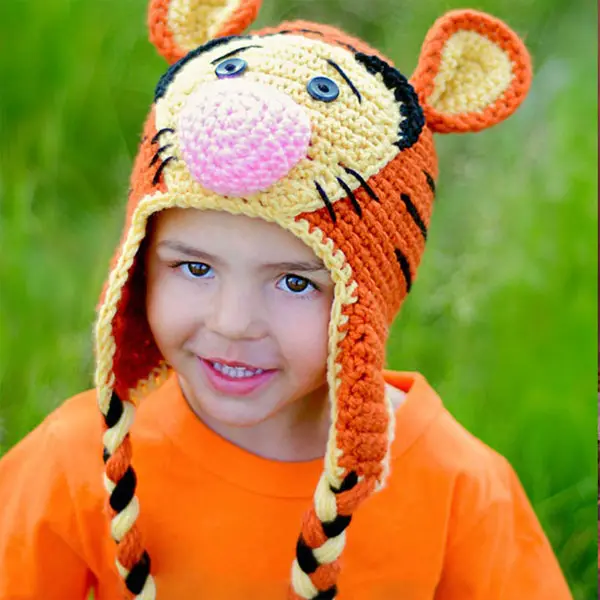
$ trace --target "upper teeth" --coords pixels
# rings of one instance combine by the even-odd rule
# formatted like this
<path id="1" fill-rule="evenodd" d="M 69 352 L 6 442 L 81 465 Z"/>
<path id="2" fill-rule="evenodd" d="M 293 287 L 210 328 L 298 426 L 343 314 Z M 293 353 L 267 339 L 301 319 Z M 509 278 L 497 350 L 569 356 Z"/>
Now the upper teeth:
<path id="1" fill-rule="evenodd" d="M 216 370 L 230 377 L 239 378 L 248 377 L 263 373 L 262 369 L 251 370 L 241 367 L 231 367 L 214 361 L 213 365 Z"/>

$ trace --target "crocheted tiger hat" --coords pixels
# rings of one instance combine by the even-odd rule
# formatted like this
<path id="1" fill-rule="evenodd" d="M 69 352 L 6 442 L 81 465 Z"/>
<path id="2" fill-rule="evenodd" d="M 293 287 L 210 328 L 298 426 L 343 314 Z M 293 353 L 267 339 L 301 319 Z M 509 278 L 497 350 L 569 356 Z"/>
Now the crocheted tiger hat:
<path id="1" fill-rule="evenodd" d="M 434 200 L 437 163 L 432 134 L 477 131 L 492 126 L 512 114 L 527 95 L 531 78 L 530 56 L 518 36 L 501 21 L 471 9 L 449 12 L 437 21 L 426 36 L 415 73 L 407 80 L 383 54 L 336 28 L 306 21 L 294 21 L 242 35 L 257 15 L 261 0 L 150 0 L 149 23 L 151 41 L 171 65 L 158 83 L 133 171 L 125 225 L 98 308 L 95 336 L 97 394 L 105 424 L 104 443 L 105 478 L 113 538 L 117 544 L 117 567 L 130 593 L 144 599 L 156 598 L 156 589 L 149 557 L 136 523 L 139 510 L 129 434 L 137 402 L 169 375 L 170 368 L 155 344 L 145 314 L 139 252 L 151 215 L 171 207 L 219 210 L 273 221 L 302 240 L 326 266 L 336 287 L 329 325 L 327 376 L 332 420 L 321 479 L 302 523 L 290 577 L 290 599 L 334 599 L 346 531 L 356 507 L 385 484 L 395 416 L 384 385 L 385 346 L 389 328 L 414 280 L 424 248 Z"/>

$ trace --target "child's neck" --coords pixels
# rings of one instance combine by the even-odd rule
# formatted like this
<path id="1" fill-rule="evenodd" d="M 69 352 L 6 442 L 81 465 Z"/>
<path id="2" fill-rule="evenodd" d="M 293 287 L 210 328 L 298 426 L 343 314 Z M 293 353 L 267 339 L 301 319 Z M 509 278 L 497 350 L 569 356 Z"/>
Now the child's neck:
<path id="1" fill-rule="evenodd" d="M 324 457 L 331 422 L 327 394 L 328 389 L 326 385 L 314 391 L 303 399 L 299 399 L 284 407 L 268 419 L 255 425 L 246 427 L 238 427 L 225 424 L 205 414 L 197 404 L 188 400 L 188 404 L 205 425 L 223 438 L 243 449 L 267 459 L 289 462 L 308 461 Z"/>

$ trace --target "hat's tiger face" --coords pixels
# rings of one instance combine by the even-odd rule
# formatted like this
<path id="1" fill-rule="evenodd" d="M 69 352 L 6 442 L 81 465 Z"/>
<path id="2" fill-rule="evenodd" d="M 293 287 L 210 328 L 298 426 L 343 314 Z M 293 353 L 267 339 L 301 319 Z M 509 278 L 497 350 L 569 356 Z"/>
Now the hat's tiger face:
<path id="1" fill-rule="evenodd" d="M 198 195 L 233 196 L 232 203 L 250 202 L 281 215 L 292 216 L 330 206 L 361 185 L 361 181 L 375 175 L 403 149 L 412 146 L 418 139 L 425 122 L 415 92 L 403 76 L 376 57 L 295 34 L 221 38 L 201 47 L 171 67 L 157 85 L 155 121 L 158 135 L 155 151 L 170 145 L 159 153 L 161 160 L 153 163 L 157 174 L 166 160 L 173 159 L 164 174 L 168 190 L 177 187 Z M 224 182 L 214 170 L 221 170 Z"/>
<path id="2" fill-rule="evenodd" d="M 329 234 L 345 221 L 366 244 L 387 255 L 396 268 L 384 269 L 381 290 L 391 292 L 390 318 L 403 293 L 409 289 L 424 241 L 433 198 L 436 161 L 430 132 L 424 126 L 424 117 L 415 92 L 404 76 L 377 55 L 365 53 L 339 39 L 335 45 L 319 39 L 320 31 L 303 29 L 248 36 L 231 36 L 211 41 L 178 60 L 160 79 L 133 178 L 132 204 L 159 193 L 168 204 L 225 210 L 273 220 L 286 227 L 311 215 L 310 221 Z"/>
<path id="3" fill-rule="evenodd" d="M 158 135 L 149 138 L 157 158 L 152 163 L 155 184 L 163 174 L 168 190 L 175 185 L 185 185 L 187 192 L 205 196 L 223 191 L 273 208 L 280 214 L 294 215 L 326 206 L 349 194 L 336 178 L 344 179 L 352 190 L 362 183 L 352 171 L 365 180 L 377 173 L 403 149 L 412 146 L 418 139 L 425 121 L 413 89 L 401 74 L 376 57 L 292 33 L 263 36 L 231 36 L 210 42 L 190 53 L 167 71 L 156 88 L 154 122 Z M 292 134 L 295 152 L 281 168 L 287 171 L 279 179 L 257 181 L 257 174 L 247 171 L 256 153 L 263 151 L 282 161 L 279 152 L 289 145 Z M 193 152 L 186 152 L 185 141 L 199 144 L 197 151 L 216 154 L 211 160 L 195 167 L 195 178 L 184 158 L 194 159 Z M 202 173 L 202 167 L 218 166 L 232 179 L 238 179 L 238 187 L 211 185 L 210 173 Z M 323 201 L 319 187 L 329 192 Z M 290 101 L 281 107 L 282 94 Z"/>

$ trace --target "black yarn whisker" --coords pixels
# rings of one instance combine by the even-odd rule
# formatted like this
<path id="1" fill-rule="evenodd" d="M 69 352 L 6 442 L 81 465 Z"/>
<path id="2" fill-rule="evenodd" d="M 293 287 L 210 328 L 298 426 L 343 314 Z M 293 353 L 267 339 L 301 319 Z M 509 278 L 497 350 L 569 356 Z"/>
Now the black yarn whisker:
<path id="1" fill-rule="evenodd" d="M 315 185 L 329 213 L 331 218 L 334 223 L 338 220 L 332 204 L 326 193 L 323 189 L 319 184 L 319 183 L 315 181 Z"/>
<path id="2" fill-rule="evenodd" d="M 151 140 L 151 144 L 154 144 L 158 142 L 160 137 L 164 134 L 167 133 L 174 133 L 175 131 L 174 129 L 170 128 L 163 128 L 156 133 Z"/>
<path id="3" fill-rule="evenodd" d="M 370 197 L 374 200 L 380 203 L 381 202 L 377 195 L 360 174 L 356 171 L 350 168 L 343 166 L 344 170 L 348 173 L 354 176 L 360 183 L 362 187 L 364 187 Z"/>
<path id="4" fill-rule="evenodd" d="M 360 218 L 363 216 L 362 209 L 353 192 L 350 188 L 340 177 L 335 177 L 348 196 L 356 213 L 357 213 Z"/>
<path id="5" fill-rule="evenodd" d="M 159 182 L 163 171 L 166 166 L 171 160 L 175 160 L 175 156 L 169 156 L 160 164 L 153 178 L 153 185 L 157 185 Z"/>
<path id="6" fill-rule="evenodd" d="M 149 164 L 149 167 L 151 167 L 159 160 L 160 154 L 163 151 L 173 146 L 174 145 L 170 143 L 163 146 L 162 146 L 157 150 Z"/>

